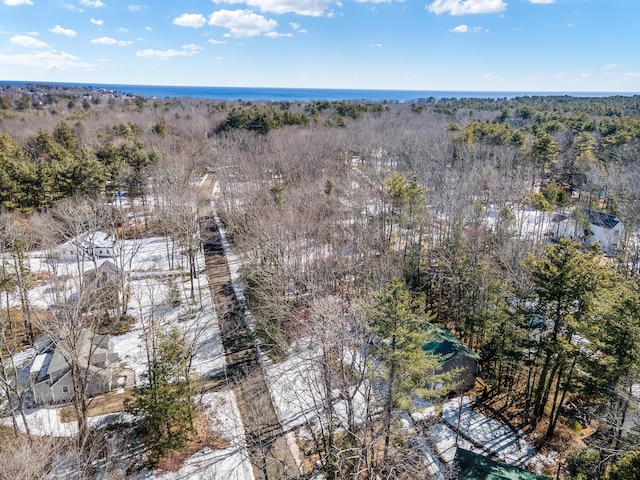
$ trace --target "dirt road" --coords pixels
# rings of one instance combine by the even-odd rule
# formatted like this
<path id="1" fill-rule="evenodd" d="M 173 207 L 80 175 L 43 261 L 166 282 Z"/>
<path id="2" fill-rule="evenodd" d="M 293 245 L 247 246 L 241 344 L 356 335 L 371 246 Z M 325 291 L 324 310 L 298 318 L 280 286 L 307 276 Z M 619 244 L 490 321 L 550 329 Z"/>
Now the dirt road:
<path id="1" fill-rule="evenodd" d="M 226 369 L 224 378 L 219 378 L 210 383 L 210 388 L 225 385 L 234 391 L 242 418 L 248 448 L 248 452 L 256 480 L 272 480 L 298 477 L 297 467 L 289 449 L 268 390 L 263 370 L 260 365 L 253 332 L 246 323 L 244 307 L 237 299 L 234 292 L 227 260 L 223 250 L 222 240 L 211 211 L 210 202 L 213 185 L 211 174 L 202 186 L 203 196 L 200 208 L 201 215 L 200 221 L 205 259 L 205 265 L 214 304 L 219 321 L 225 355 Z"/>

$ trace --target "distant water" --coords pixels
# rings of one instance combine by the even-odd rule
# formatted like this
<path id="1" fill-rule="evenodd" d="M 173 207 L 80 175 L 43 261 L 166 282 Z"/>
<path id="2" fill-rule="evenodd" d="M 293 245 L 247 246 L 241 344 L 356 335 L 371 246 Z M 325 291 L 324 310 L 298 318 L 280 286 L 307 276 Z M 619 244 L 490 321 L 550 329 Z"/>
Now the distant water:
<path id="1" fill-rule="evenodd" d="M 256 101 L 260 100 L 271 101 L 296 101 L 327 100 L 331 101 L 346 100 L 355 100 L 403 102 L 432 97 L 436 99 L 449 98 L 513 98 L 518 96 L 551 95 L 565 95 L 585 97 L 604 97 L 616 95 L 630 96 L 634 93 L 596 92 L 513 92 L 447 91 L 393 90 L 339 89 L 295 88 L 221 87 L 170 86 L 150 85 L 130 85 L 42 82 L 0 81 L 0 85 L 20 86 L 25 85 L 47 85 L 65 87 L 74 87 L 110 90 L 127 94 L 156 98 L 183 97 L 208 99 Z"/>

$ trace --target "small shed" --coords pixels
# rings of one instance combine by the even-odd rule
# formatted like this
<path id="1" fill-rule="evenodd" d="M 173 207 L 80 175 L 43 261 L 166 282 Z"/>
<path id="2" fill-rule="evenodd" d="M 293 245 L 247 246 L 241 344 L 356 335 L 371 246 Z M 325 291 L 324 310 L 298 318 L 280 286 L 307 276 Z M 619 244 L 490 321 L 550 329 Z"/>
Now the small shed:
<path id="1" fill-rule="evenodd" d="M 454 463 L 459 471 L 458 479 L 463 480 L 551 480 L 547 477 L 491 458 L 458 447 L 454 457 Z"/>
<path id="2" fill-rule="evenodd" d="M 457 369 L 462 369 L 454 382 L 458 384 L 457 390 L 464 391 L 471 389 L 475 384 L 478 367 L 479 356 L 465 345 L 462 341 L 449 330 L 444 328 L 437 328 L 432 331 L 432 340 L 424 344 L 422 350 L 431 354 L 441 356 L 440 364 L 444 373 Z"/>

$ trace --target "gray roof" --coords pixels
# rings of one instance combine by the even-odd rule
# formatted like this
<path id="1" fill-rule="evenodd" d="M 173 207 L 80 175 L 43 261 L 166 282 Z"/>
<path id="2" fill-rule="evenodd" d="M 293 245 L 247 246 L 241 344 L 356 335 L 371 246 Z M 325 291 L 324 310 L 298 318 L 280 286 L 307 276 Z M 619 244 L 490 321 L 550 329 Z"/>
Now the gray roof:
<path id="1" fill-rule="evenodd" d="M 589 209 L 585 209 L 584 211 L 587 215 L 591 224 L 604 228 L 610 229 L 615 227 L 620 222 L 619 218 L 613 215 Z"/>

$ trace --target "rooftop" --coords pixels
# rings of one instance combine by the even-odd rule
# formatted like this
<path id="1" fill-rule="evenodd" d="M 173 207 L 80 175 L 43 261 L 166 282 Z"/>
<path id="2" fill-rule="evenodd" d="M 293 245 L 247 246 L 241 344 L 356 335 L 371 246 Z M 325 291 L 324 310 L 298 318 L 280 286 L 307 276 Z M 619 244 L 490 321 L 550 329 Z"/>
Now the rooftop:
<path id="1" fill-rule="evenodd" d="M 441 363 L 445 363 L 451 359 L 460 356 L 465 356 L 476 360 L 480 360 L 480 358 L 476 353 L 471 350 L 457 337 L 449 330 L 444 328 L 438 328 L 432 331 L 432 340 L 426 343 L 422 346 L 422 350 L 442 357 Z"/>
<path id="2" fill-rule="evenodd" d="M 596 210 L 585 209 L 584 212 L 588 215 L 590 222 L 594 225 L 604 228 L 610 229 L 616 226 L 620 222 L 619 218 L 613 215 L 602 212 L 594 211 Z"/>
<path id="3" fill-rule="evenodd" d="M 459 480 L 550 480 L 548 477 L 514 466 L 490 458 L 458 447 L 454 457 L 454 461 L 460 470 Z"/>

